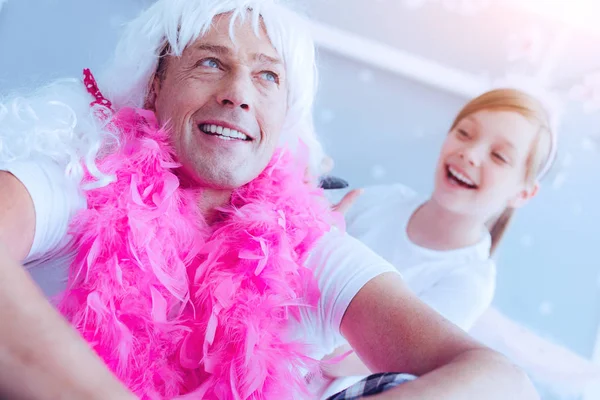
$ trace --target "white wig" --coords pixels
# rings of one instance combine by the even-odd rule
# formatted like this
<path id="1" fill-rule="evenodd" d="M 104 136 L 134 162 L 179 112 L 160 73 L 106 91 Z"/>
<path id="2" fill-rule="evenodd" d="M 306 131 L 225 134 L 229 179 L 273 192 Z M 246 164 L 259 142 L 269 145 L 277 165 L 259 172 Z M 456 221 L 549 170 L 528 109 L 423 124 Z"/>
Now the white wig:
<path id="1" fill-rule="evenodd" d="M 323 157 L 323 151 L 313 126 L 312 110 L 316 89 L 316 73 L 314 44 L 302 18 L 274 0 L 159 0 L 127 25 L 113 58 L 107 69 L 99 75 L 99 88 L 117 110 L 124 106 L 143 107 L 161 55 L 166 48 L 172 56 L 180 56 L 186 47 L 209 30 L 216 15 L 232 13 L 230 32 L 234 39 L 234 22 L 250 17 L 257 35 L 262 21 L 272 44 L 284 62 L 288 84 L 288 108 L 281 138 L 293 147 L 300 140 L 308 146 L 311 166 L 315 172 Z M 103 178 L 93 165 L 100 143 L 106 140 L 108 134 L 89 106 L 92 98 L 86 95 L 84 85 L 73 80 L 57 82 L 26 98 L 14 98 L 0 105 L 0 161 L 31 157 L 37 153 L 65 165 L 76 179 L 81 179 L 82 173 L 80 163 L 82 157 L 88 169 L 99 178 Z"/>

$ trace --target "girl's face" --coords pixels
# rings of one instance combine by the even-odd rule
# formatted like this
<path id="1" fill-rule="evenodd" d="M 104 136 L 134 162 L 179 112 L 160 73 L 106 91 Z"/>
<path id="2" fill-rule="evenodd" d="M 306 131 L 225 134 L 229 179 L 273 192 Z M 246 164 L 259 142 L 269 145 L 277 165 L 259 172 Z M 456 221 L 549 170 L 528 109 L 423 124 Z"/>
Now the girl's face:
<path id="1" fill-rule="evenodd" d="M 519 207 L 535 194 L 538 185 L 526 182 L 528 160 L 535 142 L 539 126 L 518 113 L 510 111 L 479 111 L 461 120 L 449 133 L 443 145 L 436 170 L 433 198 L 438 204 L 452 212 L 480 217 L 485 222 L 508 207 Z"/>

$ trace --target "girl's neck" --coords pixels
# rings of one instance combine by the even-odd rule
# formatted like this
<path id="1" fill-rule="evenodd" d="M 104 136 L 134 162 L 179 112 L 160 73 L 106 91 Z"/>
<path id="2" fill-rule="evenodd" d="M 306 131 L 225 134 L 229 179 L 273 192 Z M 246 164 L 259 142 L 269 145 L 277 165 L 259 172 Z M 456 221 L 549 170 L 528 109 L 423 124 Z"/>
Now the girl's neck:
<path id="1" fill-rule="evenodd" d="M 445 251 L 457 249 L 470 246 L 479 242 L 482 237 L 482 233 L 486 228 L 481 219 L 462 214 L 454 213 L 442 207 L 433 199 L 429 199 L 414 212 L 409 220 L 406 230 L 409 238 L 413 243 L 419 246 L 434 250 Z"/>

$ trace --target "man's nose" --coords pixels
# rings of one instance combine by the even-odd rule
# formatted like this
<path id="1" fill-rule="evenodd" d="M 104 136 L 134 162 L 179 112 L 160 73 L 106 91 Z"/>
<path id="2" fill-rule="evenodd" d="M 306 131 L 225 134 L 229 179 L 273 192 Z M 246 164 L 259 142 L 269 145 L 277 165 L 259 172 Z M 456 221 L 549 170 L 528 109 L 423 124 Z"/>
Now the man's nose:
<path id="1" fill-rule="evenodd" d="M 248 73 L 244 71 L 231 72 L 229 79 L 224 80 L 223 85 L 217 96 L 217 101 L 222 105 L 227 107 L 236 108 L 238 107 L 246 111 L 250 111 L 251 107 L 253 92 L 252 80 Z"/>

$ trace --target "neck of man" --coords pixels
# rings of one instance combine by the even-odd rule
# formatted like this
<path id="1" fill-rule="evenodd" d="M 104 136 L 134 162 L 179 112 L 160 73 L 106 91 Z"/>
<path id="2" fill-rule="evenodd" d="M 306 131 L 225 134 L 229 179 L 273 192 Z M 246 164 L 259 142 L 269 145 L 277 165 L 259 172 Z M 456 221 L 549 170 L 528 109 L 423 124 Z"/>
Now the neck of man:
<path id="1" fill-rule="evenodd" d="M 481 240 L 483 230 L 487 228 L 480 218 L 463 214 L 454 213 L 442 207 L 433 199 L 429 199 L 412 214 L 407 227 L 407 234 L 411 241 L 419 246 L 435 250 L 444 251 L 457 249 L 473 245 L 477 243 Z"/>
<path id="2" fill-rule="evenodd" d="M 179 172 L 178 176 L 182 187 L 187 189 L 198 190 L 199 194 L 197 198 L 197 205 L 206 223 L 210 226 L 221 220 L 221 214 L 218 209 L 223 208 L 229 205 L 233 191 L 232 189 L 225 189 L 213 188 L 205 186 L 192 179 L 182 171 L 177 171 Z"/>
<path id="3" fill-rule="evenodd" d="M 214 224 L 220 220 L 221 214 L 217 209 L 225 207 L 230 204 L 230 201 L 233 190 L 211 189 L 205 188 L 207 189 L 203 189 L 198 199 L 198 206 L 206 222 L 209 226 Z"/>

